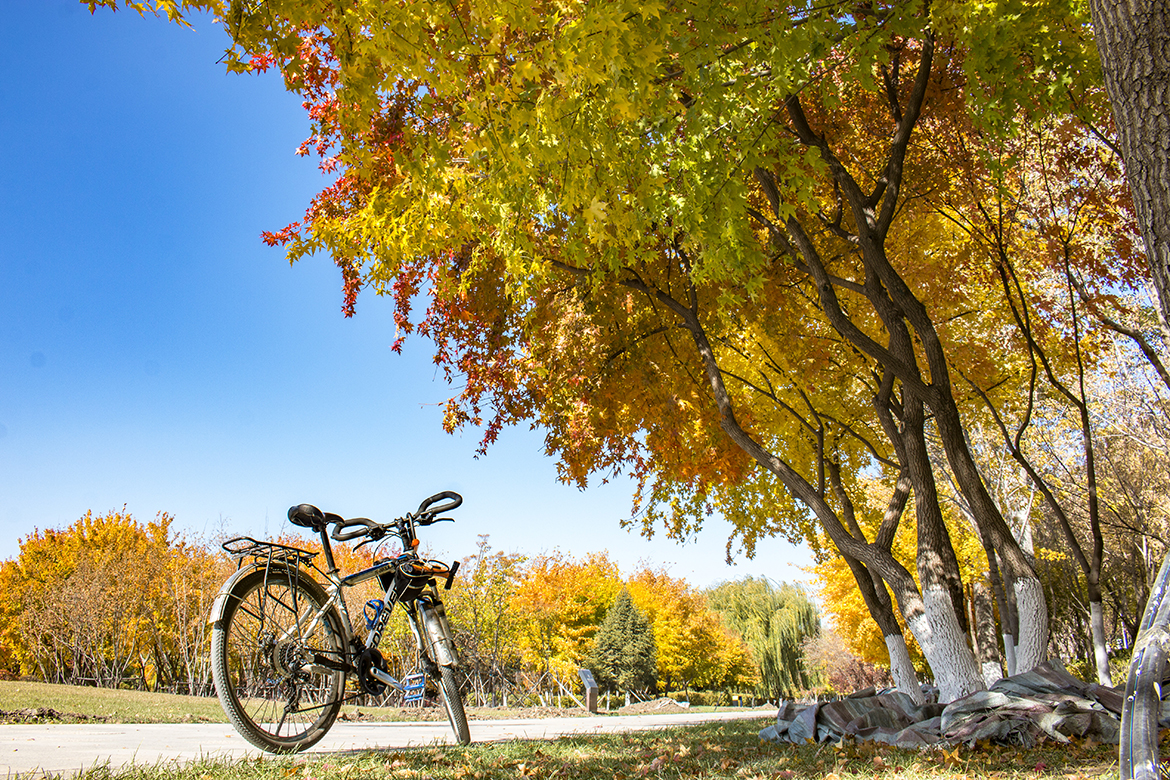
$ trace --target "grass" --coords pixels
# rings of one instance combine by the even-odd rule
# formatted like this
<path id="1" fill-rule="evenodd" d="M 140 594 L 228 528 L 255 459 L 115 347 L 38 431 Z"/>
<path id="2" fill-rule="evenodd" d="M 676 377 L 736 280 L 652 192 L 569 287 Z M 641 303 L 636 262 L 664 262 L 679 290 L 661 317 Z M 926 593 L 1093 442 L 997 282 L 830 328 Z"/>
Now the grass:
<path id="1" fill-rule="evenodd" d="M 227 722 L 217 698 L 189 696 L 20 681 L 0 681 L 0 708 L 8 712 L 49 707 L 61 714 L 60 722 L 83 722 L 89 720 L 103 720 L 107 722 L 140 723 Z"/>
<path id="2" fill-rule="evenodd" d="M 777 745 L 759 741 L 757 731 L 765 721 L 750 720 L 621 735 L 569 736 L 550 741 L 520 741 L 456 747 L 433 747 L 377 752 L 340 753 L 286 757 L 268 757 L 231 761 L 204 761 L 181 766 L 131 767 L 123 769 L 95 768 L 83 773 L 79 780 L 432 780 L 498 780 L 520 778 L 551 780 L 658 780 L 665 778 L 702 778 L 706 780 L 1027 780 L 1037 779 L 1084 780 L 1117 776 L 1116 747 L 1079 741 L 1067 746 L 1047 743 L 1033 749 L 987 747 L 924 751 L 901 750 L 868 743 L 839 745 Z"/>
<path id="3" fill-rule="evenodd" d="M 226 723 L 227 719 L 217 698 L 190 696 L 21 681 L 0 681 L 0 711 L 11 713 L 50 707 L 59 717 L 37 718 L 31 722 L 47 721 L 71 723 L 95 721 L 117 723 Z M 441 707 L 415 708 L 383 708 L 348 705 L 342 708 L 341 718 L 378 721 L 444 720 L 446 716 Z M 471 719 L 514 719 L 532 717 L 588 715 L 580 709 L 467 708 Z M 738 709 L 730 707 L 693 707 L 696 712 L 727 711 Z M 0 715 L 0 723 L 28 721 L 26 717 Z"/>

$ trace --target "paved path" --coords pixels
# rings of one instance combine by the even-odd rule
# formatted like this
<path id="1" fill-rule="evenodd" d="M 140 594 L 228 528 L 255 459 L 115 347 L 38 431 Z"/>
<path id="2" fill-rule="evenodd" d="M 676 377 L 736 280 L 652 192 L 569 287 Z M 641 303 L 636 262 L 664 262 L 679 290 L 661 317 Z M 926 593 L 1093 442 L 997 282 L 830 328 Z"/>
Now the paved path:
<path id="1" fill-rule="evenodd" d="M 121 766 L 132 763 L 151 765 L 168 762 L 184 762 L 206 757 L 264 755 L 236 733 L 229 724 L 50 724 L 46 725 L 0 725 L 0 777 L 29 773 L 72 773 L 98 765 Z M 741 711 L 717 713 L 687 713 L 633 716 L 606 716 L 528 720 L 482 720 L 469 722 L 473 742 L 555 738 L 560 735 L 636 731 L 712 721 L 773 716 L 771 712 Z M 324 739 L 308 752 L 316 753 L 371 749 L 388 749 L 451 742 L 451 731 L 445 720 L 440 722 L 336 723 Z"/>

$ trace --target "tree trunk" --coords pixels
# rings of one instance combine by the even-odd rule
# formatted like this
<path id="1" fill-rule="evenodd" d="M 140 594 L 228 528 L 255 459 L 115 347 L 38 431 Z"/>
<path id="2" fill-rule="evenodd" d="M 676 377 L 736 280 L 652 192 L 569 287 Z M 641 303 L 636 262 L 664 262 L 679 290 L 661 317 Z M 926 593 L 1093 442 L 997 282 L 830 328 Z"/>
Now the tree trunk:
<path id="1" fill-rule="evenodd" d="M 898 623 L 891 604 L 880 578 L 873 577 L 868 569 L 858 560 L 846 554 L 841 554 L 850 568 L 871 616 L 882 632 L 888 653 L 890 669 L 898 690 L 909 695 L 916 704 L 922 704 L 925 700 L 910 658 L 904 635 Z"/>
<path id="2" fill-rule="evenodd" d="M 1166 54 L 1170 41 L 1170 6 L 1159 0 L 1090 0 L 1094 29 L 1103 69 L 1106 89 L 1111 101 L 1138 219 L 1163 313 L 1170 319 L 1170 150 L 1170 59 Z"/>
<path id="3" fill-rule="evenodd" d="M 1015 615 L 1018 625 L 1016 636 L 1016 657 L 1017 671 L 1028 671 L 1047 659 L 1048 619 L 1043 590 L 1034 570 L 984 485 L 965 438 L 959 415 L 952 396 L 948 394 L 932 405 L 941 441 L 955 479 L 968 503 L 981 534 L 986 533 L 996 550 L 1006 587 L 1014 592 L 1016 604 Z"/>
<path id="4" fill-rule="evenodd" d="M 916 704 L 923 704 L 925 699 L 909 654 L 904 635 L 900 632 L 884 636 L 889 659 L 891 672 L 898 690 L 908 694 Z"/>
<path id="5" fill-rule="evenodd" d="M 1099 684 L 1109 687 L 1113 686 L 1110 669 L 1108 651 L 1105 640 L 1105 630 L 1103 605 L 1098 591 L 1096 601 L 1090 601 L 1091 630 Z"/>
<path id="6" fill-rule="evenodd" d="M 926 444 L 924 428 L 925 421 L 922 402 L 914 397 L 903 400 L 903 434 L 904 450 L 913 486 L 917 524 L 918 549 L 916 559 L 919 579 L 924 591 L 929 587 L 938 586 L 948 593 L 962 632 L 966 632 L 963 588 L 958 561 L 939 504 L 936 483 Z"/>
<path id="7" fill-rule="evenodd" d="M 913 633 L 929 662 L 939 689 L 939 703 L 947 703 L 981 690 L 985 687 L 971 651 L 956 616 L 950 594 L 943 586 L 937 584 L 923 587 L 921 600 L 923 611 L 906 615 L 907 624 Z"/>
<path id="8" fill-rule="evenodd" d="M 975 581 L 972 587 L 972 597 L 974 618 L 972 630 L 975 640 L 977 658 L 985 684 L 989 686 L 1003 677 L 1003 671 L 996 650 L 997 646 L 996 629 L 992 605 L 992 595 L 988 584 L 982 581 Z"/>
<path id="9" fill-rule="evenodd" d="M 1047 659 L 1048 619 L 1042 585 L 1034 574 L 1030 577 L 1017 579 L 1013 584 L 1020 625 L 1016 649 L 1016 662 L 1017 672 L 1030 670 Z"/>
<path id="10" fill-rule="evenodd" d="M 935 673 L 941 702 L 946 703 L 983 688 L 982 681 L 954 608 L 949 591 L 943 586 L 925 586 L 921 592 L 910 573 L 887 551 L 851 535 L 824 496 L 789 464 L 766 449 L 740 426 L 713 350 L 696 313 L 664 295 L 659 297 L 679 314 L 694 340 L 720 416 L 720 426 L 735 444 L 760 465 L 775 475 L 794 498 L 806 505 L 814 514 L 837 548 L 844 554 L 860 561 L 877 573 L 890 587 L 906 622 Z"/>
<path id="11" fill-rule="evenodd" d="M 1014 676 L 1017 672 L 1016 650 L 1015 637 L 1011 634 L 1004 632 L 1002 636 L 1004 648 L 1004 665 L 1006 670 L 1007 676 Z"/>

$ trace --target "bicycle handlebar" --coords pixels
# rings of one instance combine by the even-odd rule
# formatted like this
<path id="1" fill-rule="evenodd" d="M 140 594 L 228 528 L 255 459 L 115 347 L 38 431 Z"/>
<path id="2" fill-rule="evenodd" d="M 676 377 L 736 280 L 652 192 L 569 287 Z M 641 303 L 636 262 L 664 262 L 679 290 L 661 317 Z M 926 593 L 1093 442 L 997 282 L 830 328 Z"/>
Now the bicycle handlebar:
<path id="1" fill-rule="evenodd" d="M 385 532 L 385 527 L 367 518 L 352 518 L 347 520 L 339 518 L 339 522 L 335 523 L 330 537 L 336 541 L 347 541 L 367 535 L 381 537 Z M 345 531 L 350 528 L 356 529 L 351 531 Z"/>
<path id="2" fill-rule="evenodd" d="M 291 523 L 323 533 L 330 525 L 334 528 L 329 536 L 334 540 L 343 542 L 367 536 L 377 540 L 392 530 L 402 535 L 413 521 L 425 526 L 441 520 L 451 520 L 434 516 L 458 508 L 462 502 L 462 496 L 452 491 L 444 491 L 424 499 L 416 513 L 386 524 L 381 524 L 367 518 L 355 518 L 345 519 L 333 513 L 324 513 L 313 505 L 301 504 L 290 508 L 287 515 Z"/>
<path id="3" fill-rule="evenodd" d="M 437 515 L 454 509 L 461 505 L 463 499 L 461 495 L 452 491 L 443 491 L 443 492 L 433 495 L 423 501 L 415 514 L 417 517 Z M 436 507 L 432 506 L 436 503 L 445 499 L 450 502 Z"/>

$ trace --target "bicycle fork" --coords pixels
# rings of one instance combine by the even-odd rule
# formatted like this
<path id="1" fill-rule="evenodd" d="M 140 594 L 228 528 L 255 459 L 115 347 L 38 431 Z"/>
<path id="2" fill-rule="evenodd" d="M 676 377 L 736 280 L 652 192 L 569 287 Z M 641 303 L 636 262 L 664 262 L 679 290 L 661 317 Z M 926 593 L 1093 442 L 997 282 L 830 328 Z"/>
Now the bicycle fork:
<path id="1" fill-rule="evenodd" d="M 459 665 L 459 658 L 443 604 L 435 593 L 421 595 L 414 603 L 402 603 L 408 623 L 424 663 L 438 667 L 451 667 Z M 392 609 L 392 603 L 384 607 L 375 618 L 366 642 L 367 649 L 376 648 Z M 367 672 L 379 681 L 400 691 L 405 691 L 403 684 L 376 666 L 371 666 Z"/>
<path id="2" fill-rule="evenodd" d="M 426 656 L 440 667 L 453 667 L 459 665 L 459 659 L 443 604 L 432 587 L 432 593 L 420 596 L 416 602 L 424 631 L 420 633 L 412 616 L 412 627 L 420 644 L 425 640 L 427 647 Z"/>

